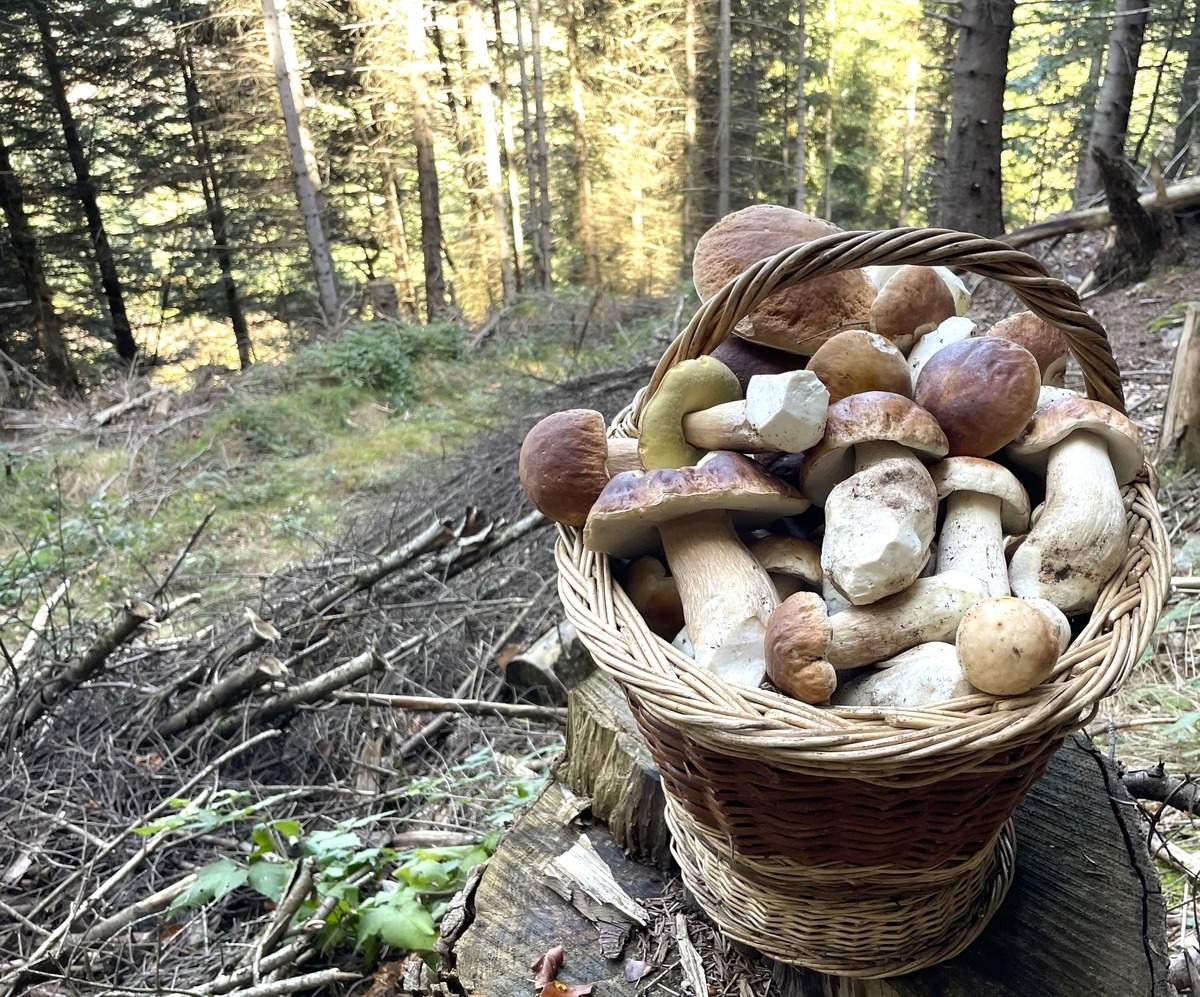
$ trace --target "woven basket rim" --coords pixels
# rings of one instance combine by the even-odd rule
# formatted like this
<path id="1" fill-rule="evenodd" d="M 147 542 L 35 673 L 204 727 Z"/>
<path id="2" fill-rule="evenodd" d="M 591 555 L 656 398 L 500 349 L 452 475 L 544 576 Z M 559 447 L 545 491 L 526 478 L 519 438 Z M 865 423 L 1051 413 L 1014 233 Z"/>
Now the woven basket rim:
<path id="1" fill-rule="evenodd" d="M 1051 681 L 1021 697 L 1004 699 L 981 694 L 920 709 L 881 709 L 810 706 L 771 690 L 735 688 L 709 672 L 649 630 L 612 575 L 608 556 L 585 549 L 580 530 L 559 525 L 556 550 L 560 599 L 600 668 L 615 678 L 643 709 L 680 728 L 689 737 L 731 754 L 818 773 L 843 764 L 847 777 L 888 783 L 901 763 L 909 784 L 941 782 L 959 765 L 978 771 L 981 758 L 994 757 L 997 771 L 1006 767 L 1005 754 L 1020 746 L 1065 734 L 1089 722 L 1101 701 L 1122 683 L 1151 639 L 1170 584 L 1169 543 L 1155 499 L 1156 475 L 1147 461 L 1139 478 L 1123 489 L 1132 534 L 1128 557 L 1104 587 L 1089 619 L 1060 660 Z M 952 265 L 1006 283 L 1033 312 L 1062 329 L 1084 374 L 1089 395 L 1125 411 L 1119 372 L 1102 325 L 1086 311 L 1070 286 L 1049 274 L 1037 259 L 993 240 L 944 229 L 905 228 L 885 231 L 840 232 L 783 251 L 748 268 L 708 300 L 665 351 L 648 384 L 613 421 L 610 436 L 635 437 L 642 407 L 667 370 L 680 361 L 712 351 L 761 300 L 780 288 L 814 276 L 878 264 Z"/>

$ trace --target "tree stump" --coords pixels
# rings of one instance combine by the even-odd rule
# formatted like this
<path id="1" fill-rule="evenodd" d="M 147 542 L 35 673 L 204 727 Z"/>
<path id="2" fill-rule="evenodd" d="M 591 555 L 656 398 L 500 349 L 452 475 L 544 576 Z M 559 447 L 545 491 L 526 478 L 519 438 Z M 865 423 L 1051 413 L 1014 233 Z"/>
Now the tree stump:
<path id="1" fill-rule="evenodd" d="M 569 786 L 555 781 L 520 817 L 482 873 L 450 946 L 450 963 L 465 991 L 497 997 L 526 997 L 533 992 L 531 964 L 554 945 L 565 946 L 562 983 L 597 983 L 595 995 L 635 995 L 640 985 L 627 979 L 649 966 L 640 993 L 675 992 L 703 987 L 713 994 L 777 994 L 792 997 L 1092 997 L 1170 997 L 1163 897 L 1145 845 L 1141 817 L 1114 769 L 1081 734 L 1067 741 L 1017 813 L 1018 862 L 1016 879 L 1007 900 L 979 940 L 960 956 L 932 969 L 885 981 L 862 981 L 831 977 L 783 965 L 717 937 L 699 912 L 685 909 L 680 887 L 674 875 L 626 856 L 623 844 L 653 863 L 664 864 L 665 832 L 660 832 L 662 795 L 623 698 L 608 678 L 598 672 L 571 692 L 568 756 L 558 773 Z M 599 902 L 577 883 L 564 883 L 558 859 L 568 853 L 602 859 L 620 896 Z M 598 821 L 603 814 L 613 823 L 611 829 Z"/>
<path id="2" fill-rule="evenodd" d="M 1188 307 L 1184 325 L 1176 351 L 1164 411 L 1159 443 L 1159 454 L 1170 457 L 1178 456 L 1185 468 L 1200 468 L 1200 306 L 1192 302 Z"/>

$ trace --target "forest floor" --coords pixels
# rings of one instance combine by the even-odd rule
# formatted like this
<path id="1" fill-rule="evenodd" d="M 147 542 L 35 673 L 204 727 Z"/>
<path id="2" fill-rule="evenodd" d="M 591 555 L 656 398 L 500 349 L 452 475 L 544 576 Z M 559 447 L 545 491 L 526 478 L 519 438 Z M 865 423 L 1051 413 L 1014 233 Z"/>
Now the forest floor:
<path id="1" fill-rule="evenodd" d="M 334 897 L 319 935 L 289 934 L 287 945 L 312 944 L 286 974 L 338 967 L 357 974 L 384 942 L 421 949 L 454 888 L 492 845 L 492 835 L 539 786 L 562 743 L 555 723 L 376 711 L 346 701 L 301 704 L 279 722 L 267 710 L 282 686 L 270 683 L 226 708 L 227 726 L 205 722 L 165 735 L 160 722 L 208 678 L 231 669 L 250 634 L 266 633 L 252 650 L 303 680 L 371 653 L 384 663 L 355 688 L 402 694 L 505 696 L 496 668 L 558 619 L 549 531 L 529 523 L 514 471 L 519 440 L 532 419 L 554 409 L 586 405 L 613 415 L 649 375 L 649 363 L 679 328 L 686 303 L 680 299 L 619 305 L 569 298 L 530 305 L 476 352 L 437 338 L 401 365 L 374 355 L 309 353 L 307 361 L 263 366 L 247 374 L 194 371 L 187 386 L 99 427 L 90 418 L 100 405 L 1 413 L 0 450 L 7 464 L 0 492 L 0 637 L 13 649 L 64 577 L 72 579 L 33 658 L 39 666 L 75 659 L 101 635 L 120 599 L 155 592 L 185 550 L 162 600 L 204 595 L 116 654 L 103 675 L 64 696 L 48 716 L 30 724 L 0 783 L 0 897 L 13 921 L 0 935 L 0 995 L 24 962 L 53 994 L 63 979 L 102 981 L 199 993 L 239 960 L 271 952 L 272 910 L 299 869 L 310 867 L 318 887 L 300 908 L 301 921 Z M 1106 703 L 1091 731 L 1131 767 L 1164 760 L 1178 774 L 1196 765 L 1200 734 L 1200 594 L 1177 594 L 1122 695 Z M 1200 269 L 1168 268 L 1135 287 L 1098 295 L 1088 302 L 1107 329 L 1124 372 L 1131 414 L 1153 441 L 1187 301 L 1200 301 Z M 1174 546 L 1174 574 L 1200 575 L 1200 478 L 1162 466 L 1160 496 Z M 420 537 L 431 516 L 451 524 L 451 533 L 390 575 L 314 613 L 322 595 Z M 88 939 L 82 930 L 167 886 L 181 890 L 108 938 Z M 1176 936 L 1196 931 L 1189 879 L 1163 864 Z M 1049 265 L 1078 276 L 1095 244 L 1077 239 L 1049 251 Z M 1171 813 L 1161 821 L 1186 851 L 1193 834 L 1186 820 Z M 999 317 L 1011 303 L 987 291 L 972 312 Z M 251 740 L 254 754 L 224 758 Z"/>

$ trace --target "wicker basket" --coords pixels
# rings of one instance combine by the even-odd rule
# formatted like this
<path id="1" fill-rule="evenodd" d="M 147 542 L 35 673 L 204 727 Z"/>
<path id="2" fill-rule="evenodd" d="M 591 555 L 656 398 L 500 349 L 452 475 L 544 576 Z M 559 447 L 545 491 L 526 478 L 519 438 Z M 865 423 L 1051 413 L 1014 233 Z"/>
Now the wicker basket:
<path id="1" fill-rule="evenodd" d="M 1126 490 L 1130 551 L 1048 683 L 1021 698 L 999 699 L 980 694 L 924 710 L 821 709 L 770 692 L 730 687 L 650 632 L 612 576 L 608 558 L 585 550 L 579 531 L 561 527 L 556 552 L 561 600 L 597 663 L 621 684 L 662 774 L 675 857 L 696 900 L 727 935 L 780 960 L 833 974 L 870 978 L 908 973 L 951 957 L 971 943 L 1003 900 L 1014 873 L 1015 839 L 1010 816 L 1068 733 L 1085 724 L 1130 671 L 1151 637 L 1169 584 L 1169 546 L 1154 496 L 1154 474 L 1149 466 Z M 999 242 L 946 230 L 902 229 L 837 233 L 756 263 L 707 302 L 666 351 L 648 385 L 615 421 L 612 435 L 635 436 L 642 407 L 670 366 L 712 350 L 772 291 L 817 275 L 878 264 L 949 265 L 1002 281 L 1036 313 L 1064 330 L 1092 397 L 1124 410 L 1119 373 L 1103 330 L 1067 284 L 1051 277 L 1036 260 Z"/>

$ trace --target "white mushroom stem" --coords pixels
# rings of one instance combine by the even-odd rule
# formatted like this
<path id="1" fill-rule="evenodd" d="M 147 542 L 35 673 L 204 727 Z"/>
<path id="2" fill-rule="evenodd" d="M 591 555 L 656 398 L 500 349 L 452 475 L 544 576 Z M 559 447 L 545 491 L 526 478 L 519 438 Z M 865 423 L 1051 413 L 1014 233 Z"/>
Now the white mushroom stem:
<path id="1" fill-rule="evenodd" d="M 955 491 L 946 498 L 946 510 L 938 546 L 937 571 L 960 571 L 979 579 L 986 585 L 988 596 L 1006 596 L 1010 594 L 1008 572 L 1005 560 L 1000 498 L 974 491 Z"/>
<path id="2" fill-rule="evenodd" d="M 759 430 L 748 418 L 745 400 L 738 400 L 686 415 L 683 420 L 684 434 L 689 443 L 703 450 L 731 450 L 746 453 L 753 453 L 775 451 L 779 448 L 766 443 Z"/>
<path id="3" fill-rule="evenodd" d="M 732 401 L 686 415 L 683 419 L 684 436 L 690 445 L 707 450 L 730 450 L 742 452 L 766 452 L 777 451 L 800 453 L 814 446 L 823 435 L 829 399 L 828 391 L 815 373 L 804 369 L 773 375 L 756 375 L 749 380 L 745 400 Z"/>
<path id="4" fill-rule="evenodd" d="M 911 451 L 900 445 L 889 441 L 876 441 L 857 444 L 855 448 L 855 472 L 861 471 L 883 460 L 892 459 L 904 460 L 923 468 L 920 460 L 913 455 Z"/>
<path id="5" fill-rule="evenodd" d="M 679 589 L 685 619 L 697 662 L 731 683 L 744 687 L 755 688 L 765 676 L 763 644 L 767 620 L 778 603 L 775 587 L 767 573 L 742 544 L 726 511 L 707 511 L 662 524 L 659 529 L 666 557 Z"/>
<path id="6" fill-rule="evenodd" d="M 1067 614 L 1091 610 L 1102 587 L 1121 564 L 1128 550 L 1125 508 L 1104 440 L 1086 431 L 1076 431 L 1050 449 L 1047 468 L 1046 495 L 1043 511 L 1025 540 L 1013 555 L 1009 573 L 1013 592 L 1020 597 L 1045 598 Z"/>
<path id="7" fill-rule="evenodd" d="M 919 645 L 877 665 L 877 669 L 856 677 L 837 690 L 832 699 L 833 705 L 893 708 L 920 708 L 960 697 L 972 695 L 974 691 L 965 678 L 954 646 L 948 643 L 931 642 Z"/>
<path id="8" fill-rule="evenodd" d="M 610 477 L 622 472 L 642 469 L 637 439 L 619 438 L 609 438 L 607 445 L 607 454 L 605 464 L 605 469 Z"/>

